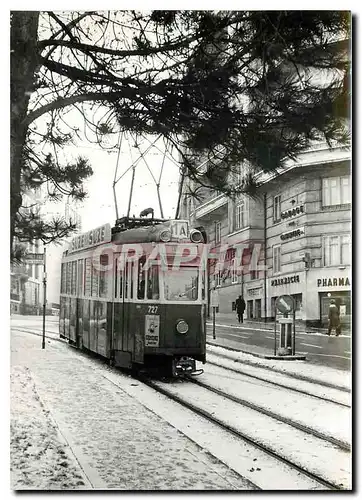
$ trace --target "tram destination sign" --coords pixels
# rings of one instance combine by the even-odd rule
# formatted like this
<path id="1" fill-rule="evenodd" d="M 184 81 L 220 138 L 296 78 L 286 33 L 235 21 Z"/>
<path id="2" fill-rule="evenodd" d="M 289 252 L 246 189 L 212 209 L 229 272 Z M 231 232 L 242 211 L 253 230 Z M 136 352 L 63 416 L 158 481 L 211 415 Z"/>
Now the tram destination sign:
<path id="1" fill-rule="evenodd" d="M 171 223 L 171 229 L 172 237 L 180 239 L 187 239 L 189 236 L 189 232 L 188 221 L 186 220 L 172 220 Z"/>
<path id="2" fill-rule="evenodd" d="M 101 244 L 106 243 L 111 241 L 111 227 L 109 223 L 108 223 L 82 234 L 75 237 L 72 240 L 68 251 L 69 253 Z"/>

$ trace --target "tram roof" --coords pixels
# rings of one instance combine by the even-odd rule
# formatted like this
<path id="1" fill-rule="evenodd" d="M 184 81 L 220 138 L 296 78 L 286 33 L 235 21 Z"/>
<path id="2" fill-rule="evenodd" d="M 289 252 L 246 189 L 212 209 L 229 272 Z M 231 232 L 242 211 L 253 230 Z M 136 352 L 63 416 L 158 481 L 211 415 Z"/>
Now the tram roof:
<path id="1" fill-rule="evenodd" d="M 138 218 L 123 217 L 116 220 L 115 226 L 111 228 L 108 224 L 74 237 L 64 255 L 75 253 L 87 250 L 93 247 L 112 242 L 120 244 L 134 243 L 169 242 L 175 242 L 190 241 L 190 236 L 193 230 L 190 231 L 188 220 L 170 219 Z"/>

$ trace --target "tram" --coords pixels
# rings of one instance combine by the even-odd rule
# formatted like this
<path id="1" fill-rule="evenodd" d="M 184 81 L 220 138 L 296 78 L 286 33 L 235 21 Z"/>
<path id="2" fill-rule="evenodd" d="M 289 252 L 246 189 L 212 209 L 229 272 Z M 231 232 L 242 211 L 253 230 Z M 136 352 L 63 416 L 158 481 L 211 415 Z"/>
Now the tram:
<path id="1" fill-rule="evenodd" d="M 190 229 L 188 221 L 151 218 L 146 217 L 134 218 L 123 217 L 117 220 L 113 228 L 108 224 L 74 237 L 68 248 L 63 254 L 61 268 L 60 319 L 59 324 L 60 336 L 76 347 L 102 356 L 118 367 L 175 376 L 196 371 L 196 360 L 206 363 L 206 282 L 205 233 L 196 229 Z"/>

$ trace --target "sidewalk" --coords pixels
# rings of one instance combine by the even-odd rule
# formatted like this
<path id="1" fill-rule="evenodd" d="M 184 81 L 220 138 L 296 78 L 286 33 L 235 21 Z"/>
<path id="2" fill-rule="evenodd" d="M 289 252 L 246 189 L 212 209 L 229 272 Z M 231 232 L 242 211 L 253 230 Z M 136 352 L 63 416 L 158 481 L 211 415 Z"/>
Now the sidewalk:
<path id="1" fill-rule="evenodd" d="M 123 374 L 111 372 L 116 385 L 108 378 L 102 375 L 107 366 L 95 361 L 62 343 L 47 339 L 46 348 L 42 351 L 39 337 L 11 330 L 11 488 L 15 490 L 83 490 L 87 489 L 137 491 L 181 490 L 249 490 L 254 488 L 249 482 L 235 473 L 155 412 L 150 410 L 129 394 L 128 386 L 137 386 L 138 382 Z M 202 436 L 203 430 L 195 420 L 189 427 Z M 179 419 L 180 410 L 174 406 L 165 410 L 170 414 L 175 413 Z M 160 407 L 165 405 L 161 397 L 159 403 Z M 153 402 L 157 397 L 152 393 Z"/>
<path id="2" fill-rule="evenodd" d="M 237 317 L 236 312 L 231 312 L 229 313 L 216 313 L 215 318 L 216 324 L 229 325 L 237 326 L 242 327 L 244 326 L 249 328 L 252 327 L 256 329 L 263 330 L 269 330 L 274 331 L 274 322 L 266 322 L 262 320 L 256 320 L 244 319 L 243 323 L 239 323 Z M 296 321 L 296 331 L 301 332 L 310 333 L 314 333 L 318 332 L 327 334 L 327 328 L 317 328 L 307 327 L 303 324 Z M 210 312 L 210 317 L 206 318 L 208 323 L 212 323 L 212 315 Z"/>

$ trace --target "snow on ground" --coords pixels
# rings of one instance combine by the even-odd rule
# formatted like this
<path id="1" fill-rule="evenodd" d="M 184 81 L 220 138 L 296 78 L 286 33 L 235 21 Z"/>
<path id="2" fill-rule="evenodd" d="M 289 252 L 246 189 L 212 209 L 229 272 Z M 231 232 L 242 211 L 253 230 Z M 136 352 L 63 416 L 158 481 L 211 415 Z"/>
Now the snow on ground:
<path id="1" fill-rule="evenodd" d="M 10 424 L 11 440 L 11 483 L 13 489 L 85 489 L 88 484 L 75 460 L 71 455 L 61 436 L 40 399 L 30 372 L 28 368 L 21 366 L 14 366 L 11 375 L 11 420 Z"/>
<path id="2" fill-rule="evenodd" d="M 165 421 L 105 378 L 79 353 L 61 343 L 47 340 L 46 348 L 42 351 L 39 337 L 13 331 L 11 339 L 11 369 L 12 379 L 11 408 L 12 440 L 11 445 L 12 489 L 84 489 L 85 475 L 96 489 L 138 490 L 249 490 L 255 487 L 202 449 Z M 120 374 L 118 379 L 129 381 L 129 377 Z M 67 447 L 62 442 L 57 427 L 67 443 Z M 79 465 L 72 457 L 72 451 L 77 458 Z"/>
<path id="3" fill-rule="evenodd" d="M 201 409 L 205 409 L 216 418 L 241 432 L 257 442 L 267 446 L 285 458 L 330 481 L 347 489 L 351 488 L 351 463 L 351 454 L 321 439 L 294 428 L 252 409 L 245 407 L 211 392 L 204 388 L 187 383 L 166 384 L 158 383 L 163 388 L 189 402 Z"/>
<path id="4" fill-rule="evenodd" d="M 288 360 L 286 361 L 260 358 L 253 355 L 226 349 L 226 348 L 208 344 L 207 351 L 213 354 L 224 356 L 232 360 L 264 367 L 273 370 L 318 382 L 319 381 L 331 384 L 348 389 L 351 389 L 351 373 L 349 372 L 325 366 L 309 364 L 301 360 Z"/>
<path id="5" fill-rule="evenodd" d="M 349 444 L 351 440 L 351 409 L 339 406 L 332 403 L 319 400 L 309 396 L 276 386 L 271 383 L 256 380 L 244 375 L 240 375 L 212 365 L 206 365 L 204 374 L 201 378 L 203 383 L 227 393 L 257 405 L 278 415 L 316 430 L 326 435 L 340 440 Z"/>
<path id="6" fill-rule="evenodd" d="M 220 366 L 239 373 L 249 374 L 253 377 L 258 377 L 265 381 L 275 385 L 281 384 L 282 386 L 304 392 L 307 394 L 323 398 L 327 398 L 335 402 L 350 406 L 351 404 L 351 394 L 342 390 L 324 386 L 325 385 L 319 385 L 313 381 L 303 380 L 297 378 L 291 377 L 287 374 L 274 371 L 259 365 L 235 363 L 235 359 L 211 354 L 208 350 L 207 357 L 207 363 L 203 368 L 207 370 L 214 363 Z"/>

